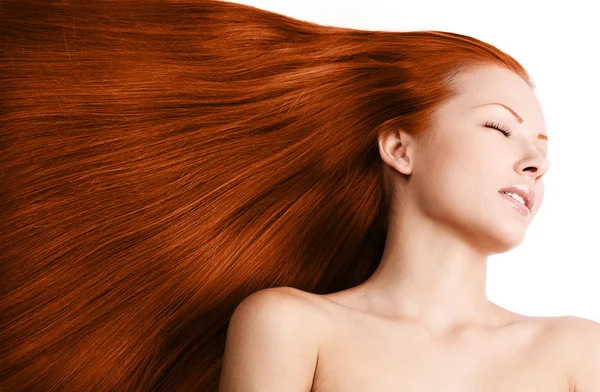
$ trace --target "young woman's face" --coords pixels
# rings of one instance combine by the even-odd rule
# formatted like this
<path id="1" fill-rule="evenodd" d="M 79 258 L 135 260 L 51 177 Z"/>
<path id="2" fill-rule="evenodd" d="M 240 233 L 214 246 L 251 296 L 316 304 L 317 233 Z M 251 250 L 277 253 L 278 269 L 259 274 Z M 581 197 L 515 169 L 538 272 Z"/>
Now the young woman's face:
<path id="1" fill-rule="evenodd" d="M 445 103 L 436 114 L 433 138 L 415 157 L 410 188 L 412 197 L 426 215 L 449 224 L 461 231 L 473 241 L 478 241 L 493 253 L 509 250 L 522 241 L 526 229 L 541 206 L 544 195 L 543 175 L 547 171 L 548 140 L 542 110 L 531 88 L 516 74 L 506 69 L 488 67 L 462 75 L 458 85 L 460 95 Z M 498 191 L 502 188 L 518 184 L 528 186 L 535 191 L 535 203 L 531 209 L 529 217 L 521 215 Z M 510 130 L 510 136 L 505 135 L 502 131 L 486 126 L 486 123 Z M 493 103 L 507 105 L 524 121 L 519 121 L 509 109 Z"/>

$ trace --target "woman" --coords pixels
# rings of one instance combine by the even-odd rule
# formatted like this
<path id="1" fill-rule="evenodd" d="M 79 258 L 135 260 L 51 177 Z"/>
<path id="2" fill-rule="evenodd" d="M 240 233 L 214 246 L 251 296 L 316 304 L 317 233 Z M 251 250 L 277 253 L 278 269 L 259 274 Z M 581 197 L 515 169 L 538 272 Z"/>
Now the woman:
<path id="1" fill-rule="evenodd" d="M 485 295 L 486 257 L 516 247 L 541 205 L 548 147 L 543 117 L 528 74 L 514 59 L 492 46 L 471 37 L 440 31 L 408 32 L 365 31 L 320 25 L 237 4 L 217 1 L 129 2 L 104 1 L 60 2 L 10 0 L 3 3 L 1 33 L 5 40 L 0 76 L 2 125 L 0 263 L 2 267 L 0 389 L 13 391 L 48 390 L 89 391 L 237 391 L 494 390 L 595 391 L 600 358 L 598 323 L 574 317 L 534 318 L 516 314 L 488 301 Z"/>

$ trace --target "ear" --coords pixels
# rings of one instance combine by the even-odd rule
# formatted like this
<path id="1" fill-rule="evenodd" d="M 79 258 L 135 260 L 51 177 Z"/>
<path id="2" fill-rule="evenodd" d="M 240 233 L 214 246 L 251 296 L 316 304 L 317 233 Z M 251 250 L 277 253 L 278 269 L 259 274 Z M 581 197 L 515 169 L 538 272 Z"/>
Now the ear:
<path id="1" fill-rule="evenodd" d="M 404 174 L 408 175 L 412 173 L 412 166 L 414 161 L 411 157 L 414 149 L 414 145 L 415 141 L 413 137 L 402 129 L 396 128 L 396 129 L 384 132 L 379 136 L 378 141 L 379 152 L 382 159 L 385 163 L 397 171 Z"/>

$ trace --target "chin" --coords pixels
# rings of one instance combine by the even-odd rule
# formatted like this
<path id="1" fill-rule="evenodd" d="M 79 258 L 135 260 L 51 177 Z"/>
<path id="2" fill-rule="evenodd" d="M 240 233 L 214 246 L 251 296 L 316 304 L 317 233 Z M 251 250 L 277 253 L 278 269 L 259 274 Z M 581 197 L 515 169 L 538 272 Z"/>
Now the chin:
<path id="1" fill-rule="evenodd" d="M 485 225 L 477 225 L 471 226 L 469 235 L 475 238 L 475 246 L 480 248 L 484 254 L 494 254 L 507 252 L 519 246 L 524 241 L 528 224 L 527 222 L 520 222 L 514 219 L 512 220 L 507 217 L 504 219 L 494 219 L 490 222 L 486 222 L 492 217 L 488 214 Z"/>
<path id="2" fill-rule="evenodd" d="M 523 227 L 514 227 L 517 225 L 505 225 L 504 230 L 498 230 L 499 228 L 497 226 L 494 235 L 494 241 L 499 251 L 498 253 L 503 253 L 511 250 L 517 247 L 524 241 L 527 227 L 525 224 Z"/>

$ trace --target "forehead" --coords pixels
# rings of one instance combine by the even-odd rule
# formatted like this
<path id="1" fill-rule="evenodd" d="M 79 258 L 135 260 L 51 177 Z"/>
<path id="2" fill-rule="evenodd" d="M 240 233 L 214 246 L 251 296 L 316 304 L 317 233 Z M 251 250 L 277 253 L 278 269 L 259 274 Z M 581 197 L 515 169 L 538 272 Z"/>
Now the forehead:
<path id="1" fill-rule="evenodd" d="M 491 110 L 504 111 L 510 116 L 510 112 L 499 105 L 484 105 L 488 103 L 498 103 L 508 106 L 522 118 L 524 126 L 546 134 L 545 123 L 542 109 L 532 89 L 520 76 L 509 70 L 498 67 L 486 67 L 467 72 L 458 76 L 453 85 L 458 95 L 450 101 L 447 109 L 451 109 L 455 113 L 477 113 Z"/>

